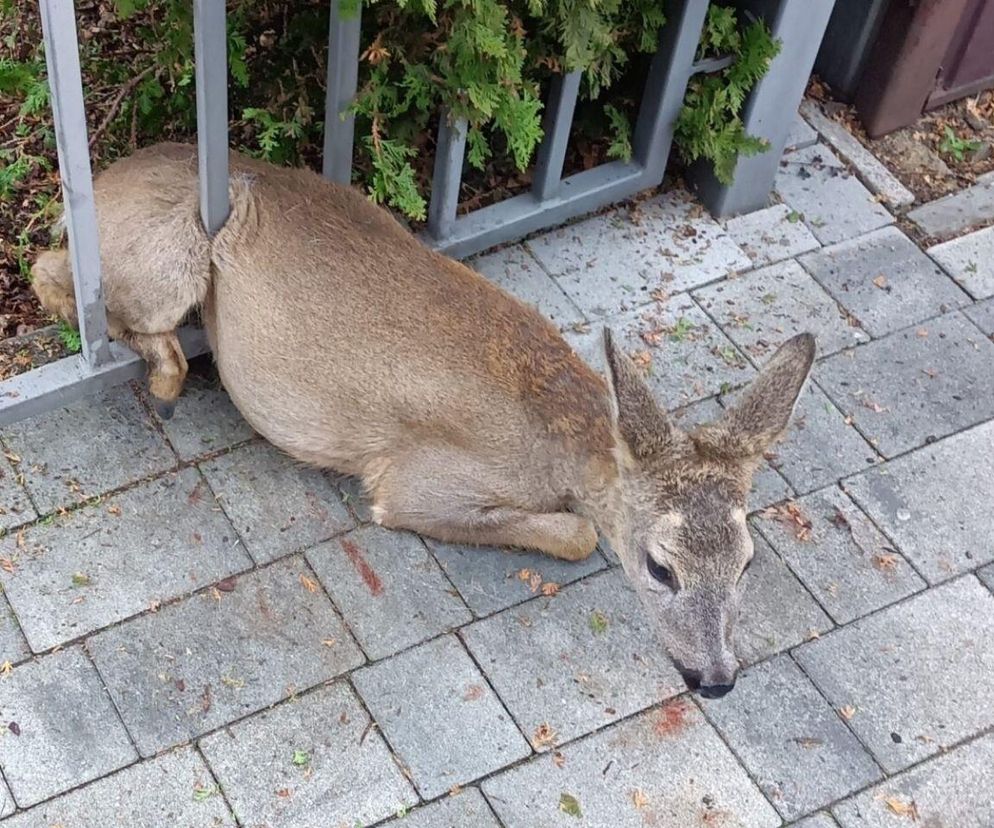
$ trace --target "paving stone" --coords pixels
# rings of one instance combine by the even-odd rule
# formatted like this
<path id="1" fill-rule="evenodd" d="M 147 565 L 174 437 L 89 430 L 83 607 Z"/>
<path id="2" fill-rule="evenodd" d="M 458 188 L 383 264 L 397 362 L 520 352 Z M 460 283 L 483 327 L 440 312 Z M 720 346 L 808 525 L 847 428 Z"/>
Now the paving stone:
<path id="1" fill-rule="evenodd" d="M 11 793 L 2 779 L 0 779 L 0 819 L 10 815 L 16 810 L 16 804 Z"/>
<path id="2" fill-rule="evenodd" d="M 830 629 L 832 624 L 829 618 L 763 538 L 753 532 L 755 557 L 744 579 L 740 613 L 735 632 L 735 652 L 743 664 L 751 664 L 790 648 Z"/>
<path id="3" fill-rule="evenodd" d="M 994 336 L 994 298 L 969 306 L 963 309 L 964 314 L 969 318 L 988 336 Z"/>
<path id="4" fill-rule="evenodd" d="M 830 294 L 875 338 L 968 304 L 970 299 L 916 245 L 895 227 L 886 227 L 856 239 L 852 239 L 801 257 L 799 261 Z"/>
<path id="5" fill-rule="evenodd" d="M 564 337 L 578 355 L 603 374 L 606 370 L 603 342 L 603 326 L 611 327 L 620 348 L 635 358 L 656 398 L 667 409 L 678 408 L 749 381 L 756 373 L 738 350 L 688 295 L 670 298 L 666 304 L 642 308 L 589 327 L 586 331 L 567 331 Z"/>
<path id="6" fill-rule="evenodd" d="M 192 365 L 182 393 L 177 402 L 173 417 L 167 420 L 160 420 L 160 424 L 177 453 L 185 460 L 228 448 L 253 437 L 255 433 L 238 411 L 222 387 L 217 377 L 207 373 L 204 368 L 195 373 Z"/>
<path id="7" fill-rule="evenodd" d="M 991 769 L 994 765 L 994 736 L 987 735 L 886 781 L 838 805 L 833 809 L 843 828 L 892 828 L 909 821 L 925 826 L 965 828 L 988 828 L 994 824 L 994 799 L 991 795 Z M 900 811 L 903 805 L 909 809 L 913 806 L 916 817 L 895 813 L 895 807 Z"/>
<path id="8" fill-rule="evenodd" d="M 927 203 L 909 212 L 906 216 L 916 223 L 929 235 L 940 237 L 948 236 L 966 230 L 974 225 L 988 221 L 994 216 L 994 173 L 989 173 L 979 177 L 974 185 L 942 198 Z"/>
<path id="9" fill-rule="evenodd" d="M 907 207 L 915 202 L 915 195 L 897 179 L 884 164 L 879 161 L 846 127 L 825 115 L 818 103 L 812 100 L 804 100 L 801 105 L 801 109 L 806 119 L 829 144 L 856 169 L 858 175 L 874 193 L 879 194 L 887 203 L 896 207 Z"/>
<path id="10" fill-rule="evenodd" d="M 580 736 L 686 690 L 685 683 L 666 656 L 637 597 L 619 568 L 564 588 L 557 596 L 539 599 L 474 624 L 462 632 L 466 645 L 536 750 Z"/>
<path id="11" fill-rule="evenodd" d="M 733 218 L 725 222 L 725 228 L 734 241 L 739 245 L 755 266 L 767 265 L 819 248 L 819 243 L 800 219 L 798 214 L 785 205 L 779 204 Z"/>
<path id="12" fill-rule="evenodd" d="M 478 616 L 485 616 L 535 597 L 542 583 L 567 584 L 605 568 L 606 563 L 597 550 L 586 560 L 579 562 L 562 561 L 543 554 L 486 547 L 445 544 L 426 537 L 425 542 L 470 609 Z"/>
<path id="13" fill-rule="evenodd" d="M 381 736 L 371 728 L 371 719 L 347 684 L 341 681 L 237 723 L 201 740 L 199 745 L 241 824 L 271 828 L 322 828 L 371 824 L 418 802 L 416 794 L 395 763 Z"/>
<path id="14" fill-rule="evenodd" d="M 517 245 L 471 260 L 467 264 L 496 284 L 536 308 L 561 328 L 583 321 L 583 315 L 555 281 L 544 271 L 539 263 L 523 245 Z"/>
<path id="15" fill-rule="evenodd" d="M 128 385 L 123 385 L 101 394 L 88 397 L 70 406 L 5 427 L 2 434 L 11 452 L 22 458 L 19 468 L 37 507 L 45 514 L 60 506 L 74 504 L 174 466 L 177 458 L 153 425 Z"/>
<path id="16" fill-rule="evenodd" d="M 300 558 L 291 558 L 257 571 L 219 583 L 218 587 L 94 636 L 87 645 L 143 757 L 196 736 L 343 673 L 363 662 L 362 655 Z"/>
<path id="17" fill-rule="evenodd" d="M 306 467 L 266 442 L 256 442 L 204 463 L 201 467 L 219 502 L 235 527 L 256 563 L 264 563 L 296 551 L 308 548 L 350 528 L 354 524 L 336 486 L 318 469 Z"/>
<path id="18" fill-rule="evenodd" d="M 776 179 L 776 190 L 790 207 L 803 214 L 805 223 L 822 244 L 830 244 L 860 235 L 893 222 L 893 218 L 873 197 L 871 193 L 843 166 L 841 161 L 824 145 L 816 145 L 789 154 L 783 160 Z"/>
<path id="19" fill-rule="evenodd" d="M 17 473 L 14 467 L 10 466 L 4 458 L 0 456 L 0 537 L 5 531 L 37 519 L 37 514 L 24 487 L 17 482 Z M 3 454 L 3 448 L 0 444 L 0 455 Z"/>
<path id="20" fill-rule="evenodd" d="M 30 650 L 6 598 L 0 596 L 0 664 L 7 662 L 14 664 L 30 656 Z"/>
<path id="21" fill-rule="evenodd" d="M 880 779 L 880 770 L 852 733 L 790 658 L 784 655 L 747 670 L 738 678 L 734 692 L 722 700 L 700 700 L 705 713 L 770 800 L 785 819 L 796 819 Z"/>
<path id="22" fill-rule="evenodd" d="M 353 683 L 386 738 L 410 772 L 414 783 L 423 797 L 432 798 L 527 756 L 530 749 L 502 705 L 457 639 L 445 636 L 358 671 L 352 675 Z"/>
<path id="23" fill-rule="evenodd" d="M 183 748 L 137 764 L 17 815 L 4 824 L 4 828 L 87 828 L 91 826 L 141 828 L 234 828 L 235 824 L 204 763 L 192 748 Z"/>
<path id="24" fill-rule="evenodd" d="M 559 755 L 546 754 L 483 782 L 484 793 L 507 828 L 524 828 L 580 825 L 640 828 L 647 825 L 670 826 L 720 825 L 724 828 L 770 828 L 780 825 L 780 819 L 697 708 L 682 697 L 667 703 L 663 708 L 646 712 L 563 748 Z M 581 818 L 563 811 L 574 804 L 567 797 L 573 797 Z"/>
<path id="25" fill-rule="evenodd" d="M 14 560 L 13 572 L 0 568 L 0 580 L 33 651 L 39 652 L 129 617 L 159 603 L 190 592 L 250 567 L 252 562 L 239 545 L 229 522 L 214 507 L 208 488 L 194 468 L 163 477 L 48 522 L 33 525 L 25 530 L 23 548 L 14 536 L 0 540 L 0 556 Z"/>
<path id="26" fill-rule="evenodd" d="M 4 738 L 0 739 L 0 764 L 18 805 L 27 807 L 131 763 L 137 756 L 96 672 L 81 649 L 74 647 L 18 667 L 0 683 L 0 706 L 5 722 Z"/>
<path id="27" fill-rule="evenodd" d="M 338 487 L 342 500 L 358 522 L 364 524 L 372 522 L 371 502 L 370 498 L 363 488 L 361 481 L 356 477 L 331 473 L 326 472 Z"/>
<path id="28" fill-rule="evenodd" d="M 984 583 L 994 592 L 994 565 L 989 565 L 977 571 L 977 574 L 981 581 Z"/>
<path id="29" fill-rule="evenodd" d="M 307 558 L 368 656 L 375 660 L 392 654 L 468 622 L 473 617 L 418 536 L 404 532 L 394 532 L 378 526 L 368 526 L 308 551 Z"/>
<path id="30" fill-rule="evenodd" d="M 615 211 L 555 230 L 528 242 L 530 250 L 578 307 L 589 317 L 613 315 L 652 300 L 654 291 L 674 293 L 723 277 L 750 264 L 749 260 L 719 225 L 684 191 L 673 190 L 640 205 L 635 219 L 621 211 Z"/>
<path id="31" fill-rule="evenodd" d="M 393 828 L 501 828 L 479 790 L 473 787 L 464 789 L 455 796 L 450 796 L 420 808 L 400 819 L 386 823 Z"/>
<path id="32" fill-rule="evenodd" d="M 785 146 L 785 152 L 788 152 L 807 147 L 817 143 L 818 139 L 818 135 L 815 129 L 798 113 L 792 120 Z"/>
<path id="33" fill-rule="evenodd" d="M 975 299 L 981 299 L 994 296 L 994 227 L 989 227 L 932 247 L 927 251 L 943 269 Z M 994 183 L 990 190 L 994 200 Z M 992 212 L 994 212 L 994 201 L 992 201 Z"/>
<path id="34" fill-rule="evenodd" d="M 838 828 L 837 823 L 827 814 L 823 813 L 819 813 L 801 820 L 791 825 L 791 828 Z"/>
<path id="35" fill-rule="evenodd" d="M 815 366 L 815 379 L 841 410 L 853 418 L 857 427 L 884 456 L 890 457 L 994 417 L 994 396 L 988 390 L 994 386 L 994 344 L 986 338 L 960 313 L 954 313 L 829 358 Z"/>
<path id="36" fill-rule="evenodd" d="M 848 723 L 888 773 L 895 773 L 968 737 L 994 725 L 994 684 L 980 677 L 989 676 L 994 659 L 994 596 L 971 575 L 926 591 L 903 602 L 839 629 L 794 651 L 797 661 L 836 708 L 856 708 Z"/>
<path id="37" fill-rule="evenodd" d="M 778 346 L 798 333 L 809 332 L 815 335 L 819 358 L 869 339 L 866 333 L 848 323 L 837 303 L 793 260 L 777 264 L 695 291 L 694 297 L 735 343 L 757 364 L 764 364 L 774 353 Z"/>
<path id="38" fill-rule="evenodd" d="M 777 469 L 798 493 L 806 493 L 828 485 L 844 476 L 864 469 L 878 460 L 874 450 L 852 425 L 847 424 L 844 417 L 816 383 L 809 381 L 797 404 L 793 417 L 783 440 L 772 449 L 769 463 Z"/>
<path id="39" fill-rule="evenodd" d="M 788 526 L 773 514 L 754 517 L 754 525 L 770 543 L 838 624 L 847 623 L 920 590 L 926 585 L 887 539 L 843 493 L 833 486 L 797 500 L 799 510 L 810 524 L 809 535 L 803 540 L 798 539 L 796 525 Z"/>
<path id="40" fill-rule="evenodd" d="M 846 481 L 844 487 L 930 582 L 935 583 L 994 560 L 994 516 L 988 506 L 994 502 L 994 422 L 985 424 L 900 458 Z"/>

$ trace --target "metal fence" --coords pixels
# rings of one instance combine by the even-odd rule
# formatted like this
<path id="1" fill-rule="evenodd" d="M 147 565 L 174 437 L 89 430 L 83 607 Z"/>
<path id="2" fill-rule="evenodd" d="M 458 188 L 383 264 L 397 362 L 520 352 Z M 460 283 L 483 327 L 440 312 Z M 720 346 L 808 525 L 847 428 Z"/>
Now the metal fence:
<path id="1" fill-rule="evenodd" d="M 556 78 L 548 94 L 543 125 L 545 134 L 536 159 L 530 191 L 461 216 L 457 213 L 464 161 L 466 123 L 442 117 L 438 134 L 425 243 L 458 258 L 595 210 L 662 183 L 675 127 L 688 82 L 695 73 L 714 71 L 728 64 L 722 60 L 694 62 L 709 0 L 668 0 L 660 43 L 649 70 L 634 131 L 632 161 L 613 161 L 566 177 L 562 176 L 580 81 L 578 71 Z M 109 341 L 101 288 L 99 248 L 73 0 L 40 0 L 69 246 L 79 314 L 81 352 L 0 383 L 0 426 L 69 403 L 86 394 L 141 375 L 144 363 L 127 348 Z M 720 186 L 703 166 L 690 171 L 706 205 L 719 215 L 762 207 L 768 198 L 781 154 L 834 0 L 746 0 L 739 5 L 764 18 L 785 47 L 752 94 L 743 115 L 747 131 L 770 142 L 767 153 L 740 161 L 731 187 Z M 224 0 L 193 0 L 201 216 L 210 233 L 222 226 L 228 214 L 228 157 L 226 19 Z M 340 0 L 331 0 L 323 173 L 332 180 L 348 183 L 352 168 L 354 123 L 348 109 L 357 89 L 361 15 L 341 15 Z M 207 349 L 200 330 L 180 332 L 189 357 Z"/>

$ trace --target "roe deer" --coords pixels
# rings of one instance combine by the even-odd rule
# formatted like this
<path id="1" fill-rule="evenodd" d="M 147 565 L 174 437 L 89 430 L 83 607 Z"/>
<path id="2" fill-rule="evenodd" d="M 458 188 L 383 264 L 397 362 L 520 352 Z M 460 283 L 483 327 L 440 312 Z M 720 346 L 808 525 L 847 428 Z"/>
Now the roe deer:
<path id="1" fill-rule="evenodd" d="M 351 188 L 337 186 L 309 171 L 278 168 L 231 154 L 230 219 L 208 244 L 210 275 L 202 309 L 222 383 L 251 427 L 298 460 L 361 477 L 378 523 L 458 543 L 528 548 L 573 561 L 592 554 L 600 530 L 620 556 L 624 570 L 688 684 L 708 696 L 721 696 L 734 685 L 738 664 L 731 645 L 742 575 L 754 554 L 746 519 L 746 496 L 763 452 L 785 431 L 815 356 L 814 337 L 802 333 L 782 345 L 739 400 L 719 421 L 684 432 L 658 406 L 636 368 L 605 329 L 606 380 L 576 356 L 550 321 L 454 259 L 430 251 L 388 214 Z M 185 286 L 207 280 L 207 264 L 191 278 L 185 267 L 203 256 L 203 233 L 190 218 L 196 209 L 195 149 L 170 145 L 140 152 L 128 160 L 133 171 L 119 189 L 102 188 L 102 197 L 115 207 L 100 209 L 103 253 L 132 284 L 129 296 L 165 291 L 170 262 L 183 263 L 174 279 Z M 121 245 L 104 226 L 110 215 L 122 216 L 149 235 Z M 144 329 L 132 313 L 128 324 Z"/>

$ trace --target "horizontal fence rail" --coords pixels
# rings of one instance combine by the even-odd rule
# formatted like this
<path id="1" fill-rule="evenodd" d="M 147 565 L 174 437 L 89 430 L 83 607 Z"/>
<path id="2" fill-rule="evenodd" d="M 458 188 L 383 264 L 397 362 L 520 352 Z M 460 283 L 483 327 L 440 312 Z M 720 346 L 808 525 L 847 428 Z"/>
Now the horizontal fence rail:
<path id="1" fill-rule="evenodd" d="M 577 71 L 554 78 L 548 93 L 543 121 L 544 137 L 538 149 L 530 191 L 459 216 L 458 212 L 468 124 L 443 113 L 437 138 L 428 218 L 422 238 L 430 247 L 460 258 L 601 208 L 662 183 L 686 87 L 693 74 L 717 71 L 731 64 L 729 59 L 694 60 L 710 0 L 668 0 L 658 48 L 649 69 L 634 130 L 632 161 L 613 161 L 564 177 L 563 172 L 582 75 Z M 73 0 L 40 0 L 46 56 L 83 352 L 0 383 L 0 426 L 71 402 L 88 393 L 142 374 L 142 361 L 123 345 L 108 342 L 105 308 L 101 290 L 99 247 Z M 792 63 L 774 67 L 760 86 L 766 91 L 750 98 L 746 128 L 773 137 L 765 177 L 750 172 L 748 189 L 734 191 L 736 205 L 765 203 L 800 93 L 785 106 L 784 91 L 803 87 L 834 0 L 742 0 L 772 24 L 774 37 L 782 32 L 794 39 Z M 193 0 L 201 218 L 210 235 L 223 226 L 229 211 L 226 17 L 224 0 Z M 353 169 L 354 122 L 351 106 L 357 91 L 361 25 L 360 3 L 331 0 L 323 174 L 331 180 L 348 185 Z M 180 334 L 188 357 L 207 351 L 201 331 L 186 330 Z M 805 28 L 804 19 L 814 6 L 821 26 Z M 719 203 L 725 191 L 705 192 L 705 201 Z M 797 54 L 807 61 L 807 71 L 797 76 Z"/>

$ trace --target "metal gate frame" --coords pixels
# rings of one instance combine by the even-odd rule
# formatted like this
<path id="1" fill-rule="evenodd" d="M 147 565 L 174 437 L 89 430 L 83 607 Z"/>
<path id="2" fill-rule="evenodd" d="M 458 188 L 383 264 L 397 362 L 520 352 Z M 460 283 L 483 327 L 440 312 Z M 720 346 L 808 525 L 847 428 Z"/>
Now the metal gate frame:
<path id="1" fill-rule="evenodd" d="M 457 212 L 466 141 L 466 122 L 441 118 L 426 231 L 422 238 L 428 245 L 455 257 L 463 257 L 615 203 L 662 182 L 682 101 L 691 75 L 724 68 L 727 59 L 694 61 L 710 0 L 668 0 L 659 46 L 650 67 L 634 132 L 632 161 L 614 161 L 564 178 L 562 173 L 580 82 L 579 71 L 556 78 L 550 90 L 531 191 L 459 217 Z M 109 341 L 100 274 L 99 245 L 73 0 L 40 0 L 42 21 L 70 253 L 79 319 L 81 353 L 0 382 L 0 426 L 70 403 L 87 394 L 144 374 L 143 361 L 123 345 Z M 746 129 L 771 143 L 768 151 L 742 166 L 733 186 L 723 188 L 702 172 L 697 176 L 705 205 L 723 215 L 766 205 L 779 160 L 834 0 L 746 0 L 741 5 L 754 8 L 786 46 L 752 94 L 746 108 Z M 208 233 L 217 232 L 228 216 L 228 159 L 226 15 L 224 0 L 193 0 L 199 179 L 201 216 Z M 355 122 L 348 109 L 357 89 L 361 11 L 350 17 L 340 14 L 340 0 L 331 0 L 326 113 L 323 174 L 333 181 L 350 182 Z M 201 330 L 185 329 L 179 335 L 189 358 L 208 350 Z"/>

